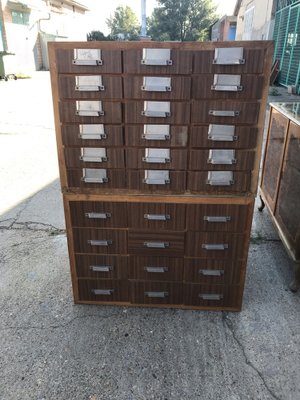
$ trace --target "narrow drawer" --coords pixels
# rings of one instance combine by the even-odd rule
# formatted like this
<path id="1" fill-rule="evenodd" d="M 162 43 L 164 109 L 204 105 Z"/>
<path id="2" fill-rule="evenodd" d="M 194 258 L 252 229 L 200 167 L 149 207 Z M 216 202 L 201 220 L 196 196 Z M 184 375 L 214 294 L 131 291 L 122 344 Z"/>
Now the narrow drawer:
<path id="1" fill-rule="evenodd" d="M 166 172 L 166 175 L 162 175 L 153 179 L 151 173 L 149 176 L 148 170 L 143 171 L 135 170 L 127 170 L 126 172 L 128 188 L 145 192 L 153 193 L 164 192 L 168 192 L 181 193 L 186 190 L 186 173 L 183 171 L 157 171 L 160 172 Z"/>
<path id="2" fill-rule="evenodd" d="M 122 80 L 121 76 L 95 75 L 81 75 L 60 75 L 58 78 L 58 85 L 60 98 L 65 99 L 122 99 L 123 96 L 122 91 Z"/>
<path id="3" fill-rule="evenodd" d="M 255 153 L 254 151 L 241 150 L 229 149 L 210 149 L 205 150 L 191 150 L 189 157 L 189 170 L 224 170 L 231 171 L 252 170 L 254 165 Z"/>
<path id="4" fill-rule="evenodd" d="M 76 271 L 79 278 L 109 279 L 116 279 L 121 280 L 128 279 L 128 257 L 126 256 L 88 255 L 84 255 L 76 254 Z"/>
<path id="5" fill-rule="evenodd" d="M 141 280 L 148 281 L 182 281 L 183 275 L 183 258 L 163 257 L 151 256 L 153 257 L 141 256 L 129 256 L 129 279 Z"/>
<path id="6" fill-rule="evenodd" d="M 177 150 L 178 149 L 162 148 L 163 147 L 156 148 L 152 147 L 148 148 L 148 147 L 143 149 L 131 148 L 126 148 L 126 167 L 133 169 L 159 169 L 186 170 L 187 166 L 187 150 L 183 149 Z"/>
<path id="7" fill-rule="evenodd" d="M 57 71 L 60 73 L 81 73 L 85 74 L 120 73 L 122 72 L 122 65 L 121 50 L 106 50 L 99 48 L 97 49 L 88 47 L 79 52 L 74 49 L 56 49 L 56 61 Z M 90 63 L 90 66 L 85 64 Z"/>
<path id="8" fill-rule="evenodd" d="M 94 111 L 99 114 L 94 116 L 86 115 L 77 115 L 78 107 L 76 101 L 68 100 L 64 100 L 59 103 L 60 120 L 64 123 L 74 122 L 86 124 L 85 123 L 97 124 L 106 123 L 113 123 L 117 124 L 122 122 L 122 118 L 121 103 L 117 102 L 102 101 L 90 100 L 81 100 L 81 107 L 86 107 L 88 115 L 89 109 L 93 108 L 100 111 Z M 100 107 L 101 109 L 104 115 L 101 115 Z"/>
<path id="9" fill-rule="evenodd" d="M 123 52 L 124 62 L 124 73 L 145 74 L 155 74 L 159 75 L 178 74 L 190 74 L 192 71 L 192 53 L 189 51 L 171 49 L 163 54 L 154 55 L 154 56 L 140 49 L 129 49 Z M 150 65 L 153 56 L 158 62 L 154 65 Z M 146 62 L 148 58 L 150 62 Z M 151 63 L 154 64 L 155 61 Z"/>
<path id="10" fill-rule="evenodd" d="M 258 129 L 253 127 L 229 125 L 225 124 L 222 125 L 218 124 L 210 124 L 212 125 L 194 126 L 191 128 L 190 141 L 190 146 L 196 148 L 235 148 L 255 148 L 257 143 L 257 135 Z"/>
<path id="11" fill-rule="evenodd" d="M 225 175 L 221 176 L 220 182 L 218 176 L 215 180 L 216 175 L 208 173 L 211 171 L 200 171 L 198 172 L 188 172 L 188 189 L 194 192 L 210 193 L 217 194 L 244 193 L 250 191 L 251 177 L 251 172 L 241 171 L 235 171 L 230 175 Z"/>
<path id="12" fill-rule="evenodd" d="M 149 233 L 149 231 L 130 231 L 128 244 L 129 248 L 129 253 L 132 254 L 170 256 L 176 257 L 177 256 L 183 256 L 184 250 L 184 234 L 176 232 L 156 233 Z"/>
<path id="13" fill-rule="evenodd" d="M 107 254 L 127 254 L 127 232 L 122 230 L 82 228 L 73 228 L 74 248 L 76 253 Z"/>
<path id="14" fill-rule="evenodd" d="M 126 188 L 126 177 L 125 170 L 111 169 L 99 169 L 100 172 L 99 175 L 106 177 L 101 181 L 101 178 L 95 177 L 94 172 L 92 174 L 93 177 L 88 179 L 84 180 L 84 176 L 88 176 L 91 174 L 85 169 L 68 169 L 67 172 L 68 186 L 75 188 L 91 188 L 99 190 L 117 188 Z M 98 170 L 98 169 L 91 169 L 94 170 Z"/>
<path id="15" fill-rule="evenodd" d="M 211 307 L 222 308 L 228 307 L 237 309 L 240 309 L 242 300 L 242 288 L 238 286 L 214 285 L 186 284 L 183 284 L 184 289 L 183 300 L 184 305 L 207 307 Z"/>
<path id="16" fill-rule="evenodd" d="M 200 123 L 225 124 L 250 124 L 254 125 L 258 122 L 259 107 L 260 107 L 259 103 L 253 102 L 225 101 L 219 100 L 212 100 L 210 101 L 194 101 L 192 105 L 192 112 L 191 119 L 193 123 Z"/>
<path id="17" fill-rule="evenodd" d="M 110 148 L 102 147 L 99 145 L 96 147 L 64 148 L 65 160 L 67 168 L 125 168 L 125 159 L 124 152 L 123 148 Z"/>
<path id="18" fill-rule="evenodd" d="M 214 259 L 226 259 L 231 260 L 242 259 L 245 257 L 246 235 L 233 233 L 197 232 L 188 231 L 186 234 L 186 245 L 185 256 Z"/>
<path id="19" fill-rule="evenodd" d="M 71 216 L 71 222 L 73 227 L 95 227 L 99 228 L 112 227 L 116 227 L 123 228 L 127 227 L 127 212 L 126 203 L 113 202 L 87 201 L 70 201 L 69 204 Z"/>
<path id="20" fill-rule="evenodd" d="M 191 84 L 191 78 L 189 77 L 176 76 L 172 77 L 168 76 L 155 76 L 153 77 L 140 75 L 142 76 L 129 76 L 124 79 L 124 94 L 125 98 L 132 99 L 159 100 L 189 100 L 191 96 L 190 90 Z"/>
<path id="21" fill-rule="evenodd" d="M 86 124 L 64 124 L 61 126 L 62 140 L 64 145 L 67 146 L 93 147 L 122 146 L 124 145 L 123 136 L 123 130 L 121 125 Z"/>
<path id="22" fill-rule="evenodd" d="M 218 284 L 239 284 L 244 265 L 245 262 L 239 261 L 230 260 L 214 259 L 184 258 L 184 276 L 183 278 L 186 283 Z"/>
<path id="23" fill-rule="evenodd" d="M 152 125 L 144 124 L 146 125 L 125 125 L 125 140 L 126 146 L 155 147 L 163 147 L 161 148 L 170 147 L 186 147 L 188 142 L 188 126 L 181 126 L 159 125 L 158 124 Z"/>
<path id="24" fill-rule="evenodd" d="M 182 304 L 182 283 L 172 282 L 143 282 L 131 281 L 130 284 L 131 298 L 131 302 L 135 304 L 144 304 L 163 305 Z"/>
<path id="25" fill-rule="evenodd" d="M 252 209 L 252 205 L 212 204 L 188 204 L 187 207 L 186 226 L 188 230 L 192 230 L 206 232 L 212 231 L 213 232 L 244 232 L 249 230 L 247 223 L 250 213 Z"/>
<path id="26" fill-rule="evenodd" d="M 128 203 L 128 224 L 129 228 L 159 230 L 177 230 L 181 231 L 185 230 L 185 205 L 183 204 L 150 203 Z"/>
<path id="27" fill-rule="evenodd" d="M 79 301 L 86 301 L 109 302 L 129 302 L 128 287 L 128 281 L 116 280 L 85 279 L 78 279 Z"/>

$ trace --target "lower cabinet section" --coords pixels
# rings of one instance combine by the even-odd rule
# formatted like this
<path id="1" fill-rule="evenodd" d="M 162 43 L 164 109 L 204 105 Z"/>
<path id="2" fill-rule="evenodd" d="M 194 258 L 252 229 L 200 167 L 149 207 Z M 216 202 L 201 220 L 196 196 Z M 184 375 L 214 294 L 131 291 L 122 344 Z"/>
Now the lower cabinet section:
<path id="1" fill-rule="evenodd" d="M 215 285 L 186 284 L 183 284 L 183 291 L 184 305 L 196 306 L 205 307 L 223 308 L 228 307 L 239 307 L 241 302 L 241 289 L 239 286 Z"/>
<path id="2" fill-rule="evenodd" d="M 167 305 L 178 305 L 183 303 L 182 290 L 182 284 L 175 282 L 164 282 L 130 281 L 131 302 L 134 304 Z"/>
<path id="3" fill-rule="evenodd" d="M 81 301 L 86 301 L 109 302 L 127 302 L 129 297 L 129 290 L 127 281 L 117 280 L 111 280 L 89 279 L 78 279 L 78 285 L 79 297 Z"/>

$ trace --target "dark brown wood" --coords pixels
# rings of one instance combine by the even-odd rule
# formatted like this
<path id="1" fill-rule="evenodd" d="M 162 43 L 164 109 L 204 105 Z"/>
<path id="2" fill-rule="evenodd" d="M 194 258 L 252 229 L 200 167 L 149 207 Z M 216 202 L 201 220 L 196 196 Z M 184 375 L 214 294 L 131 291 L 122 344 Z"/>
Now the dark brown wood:
<path id="1" fill-rule="evenodd" d="M 276 59 L 273 64 L 272 67 L 272 69 L 270 77 L 270 85 L 273 85 L 277 79 L 278 76 L 280 71 L 280 59 Z"/>
<path id="2" fill-rule="evenodd" d="M 120 169 L 125 168 L 125 157 L 123 148 L 107 148 L 100 144 L 94 147 L 99 148 L 105 148 L 106 155 L 107 161 L 97 162 L 90 162 L 84 161 L 80 159 L 81 155 L 81 148 L 65 148 L 64 153 L 65 153 L 66 167 L 69 168 L 111 168 L 113 169 L 118 168 Z"/>
<path id="3" fill-rule="evenodd" d="M 137 190 L 141 191 L 145 193 L 152 193 L 154 194 L 168 192 L 181 193 L 186 190 L 186 173 L 183 171 L 169 171 L 170 183 L 163 185 L 154 184 L 150 184 L 142 183 L 145 175 L 145 171 L 133 170 L 126 170 L 127 182 L 127 187 L 130 189 Z"/>
<path id="4" fill-rule="evenodd" d="M 183 258 L 166 257 L 148 256 L 129 256 L 129 279 L 141 280 L 148 281 L 182 281 L 183 277 Z"/>
<path id="5" fill-rule="evenodd" d="M 76 104 L 75 100 L 66 100 L 59 103 L 60 117 L 61 122 L 65 123 L 69 123 L 74 122 L 85 124 L 92 123 L 98 124 L 105 123 L 110 123 L 117 124 L 122 122 L 122 117 L 121 102 L 116 102 L 102 101 L 102 107 L 104 112 L 104 116 L 80 116 L 76 115 Z"/>
<path id="6" fill-rule="evenodd" d="M 125 125 L 125 144 L 130 147 L 132 146 L 165 148 L 166 147 L 170 148 L 175 147 L 186 147 L 188 142 L 188 126 L 170 126 L 170 138 L 165 140 L 149 140 L 142 137 L 144 133 L 144 125 Z"/>
<path id="7" fill-rule="evenodd" d="M 247 171 L 251 171 L 254 165 L 255 151 L 237 150 L 236 149 L 234 157 L 236 162 L 232 164 L 213 164 L 209 162 L 209 150 L 191 150 L 189 153 L 189 170 L 220 170 L 239 171 L 243 170 Z"/>
<path id="8" fill-rule="evenodd" d="M 129 231 L 128 245 L 128 249 L 130 254 L 148 255 L 167 256 L 172 256 L 174 257 L 183 256 L 184 252 L 184 234 L 182 233 L 172 231 L 168 232 L 162 232 L 156 233 L 146 230 L 144 231 Z M 165 248 L 155 247 L 147 247 L 148 243 L 157 243 L 165 243 Z"/>
<path id="9" fill-rule="evenodd" d="M 199 192 L 197 193 L 220 195 L 233 193 L 236 194 L 244 194 L 250 191 L 251 179 L 251 173 L 246 171 L 235 171 L 233 174 L 234 183 L 229 186 L 214 186 L 207 184 L 208 175 L 208 171 L 202 171 L 196 172 L 192 171 L 188 173 L 188 179 L 187 188 L 193 192 Z"/>
<path id="10" fill-rule="evenodd" d="M 105 254 L 127 254 L 127 232 L 123 230 L 103 229 L 87 228 L 73 228 L 74 246 L 76 253 Z M 97 241 L 110 241 L 109 245 L 100 245 L 89 243 L 90 240 Z"/>
<path id="11" fill-rule="evenodd" d="M 175 282 L 155 282 L 131 281 L 130 284 L 131 302 L 139 304 L 158 304 L 162 305 L 169 304 L 182 304 L 182 284 Z M 165 297 L 155 297 L 155 293 L 159 293 Z"/>
<path id="12" fill-rule="evenodd" d="M 105 302 L 121 302 L 128 301 L 129 297 L 128 292 L 128 284 L 126 280 L 111 280 L 89 279 L 78 279 L 79 297 L 80 300 L 94 301 Z M 110 294 L 105 295 L 101 294 L 96 294 L 94 290 L 101 290 L 110 291 Z"/>
<path id="13" fill-rule="evenodd" d="M 128 256 L 94 255 L 88 255 L 76 254 L 76 270 L 78 278 L 108 279 L 114 279 L 123 280 L 128 279 Z"/>
<path id="14" fill-rule="evenodd" d="M 101 139 L 91 140 L 93 139 L 83 139 L 79 138 L 80 132 L 79 124 L 64 124 L 61 126 L 62 136 L 62 141 L 65 146 L 96 147 L 116 146 L 120 146 L 124 145 L 123 134 L 123 129 L 121 125 L 104 125 L 104 130 L 106 137 Z"/>
<path id="15" fill-rule="evenodd" d="M 155 163 L 143 161 L 143 158 L 146 157 L 146 149 L 126 148 L 126 168 L 135 169 L 156 169 L 179 170 L 187 170 L 187 150 L 183 149 L 170 149 L 170 161 L 163 163 Z"/>
<path id="16" fill-rule="evenodd" d="M 107 174 L 108 182 L 102 183 L 87 183 L 82 180 L 83 173 L 81 169 L 68 169 L 67 171 L 68 187 L 73 188 L 82 188 L 80 189 L 90 188 L 94 189 L 100 193 L 109 188 L 126 188 L 126 177 L 125 170 L 111 169 L 107 169 Z"/>

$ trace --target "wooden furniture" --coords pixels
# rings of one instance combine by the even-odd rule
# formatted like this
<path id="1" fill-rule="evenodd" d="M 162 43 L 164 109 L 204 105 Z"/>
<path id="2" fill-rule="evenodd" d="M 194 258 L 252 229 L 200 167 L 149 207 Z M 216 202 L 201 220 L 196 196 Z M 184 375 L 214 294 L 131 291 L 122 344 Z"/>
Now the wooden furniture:
<path id="1" fill-rule="evenodd" d="M 74 298 L 76 303 L 134 305 L 208 309 L 241 310 L 254 199 L 257 188 L 258 173 L 272 50 L 272 42 L 189 43 L 123 42 L 49 43 L 49 51 L 61 184 L 63 192 Z"/>
<path id="2" fill-rule="evenodd" d="M 259 210 L 262 211 L 265 205 L 267 205 L 273 220 L 275 226 L 288 252 L 295 264 L 295 278 L 290 287 L 292 291 L 296 291 L 300 286 L 300 102 L 296 103 L 271 103 L 268 134 L 264 159 L 263 170 L 260 187 L 260 193 L 262 204 Z"/>

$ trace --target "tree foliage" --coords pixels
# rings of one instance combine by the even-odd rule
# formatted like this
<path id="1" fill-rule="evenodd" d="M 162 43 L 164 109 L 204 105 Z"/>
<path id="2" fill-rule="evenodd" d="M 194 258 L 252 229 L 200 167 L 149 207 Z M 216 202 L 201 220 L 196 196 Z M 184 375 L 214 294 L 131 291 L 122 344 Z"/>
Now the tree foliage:
<path id="1" fill-rule="evenodd" d="M 137 17 L 133 11 L 129 6 L 118 6 L 112 16 L 106 20 L 106 24 L 110 30 L 110 35 L 119 39 L 136 40 L 139 36 L 140 27 L 139 22 Z"/>
<path id="2" fill-rule="evenodd" d="M 114 40 L 114 38 L 109 35 L 107 36 L 105 36 L 103 32 L 99 31 L 92 31 L 87 34 L 87 41 L 107 41 Z"/>
<path id="3" fill-rule="evenodd" d="M 159 6 L 155 8 L 152 15 L 149 19 L 149 28 L 148 33 L 152 38 L 154 40 L 164 41 L 168 40 L 175 41 L 196 41 L 208 39 L 209 29 L 210 27 L 216 19 L 216 7 L 211 0 L 158 0 Z"/>

